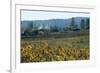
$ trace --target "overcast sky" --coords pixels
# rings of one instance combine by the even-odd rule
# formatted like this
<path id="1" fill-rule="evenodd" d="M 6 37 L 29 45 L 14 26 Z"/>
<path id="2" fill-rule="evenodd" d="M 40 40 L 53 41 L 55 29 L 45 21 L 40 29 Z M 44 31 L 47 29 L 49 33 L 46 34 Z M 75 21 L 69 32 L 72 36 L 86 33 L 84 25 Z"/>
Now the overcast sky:
<path id="1" fill-rule="evenodd" d="M 57 12 L 43 11 L 34 11 L 22 10 L 21 13 L 21 18 L 22 22 L 24 20 L 42 20 L 55 19 L 65 19 L 75 17 L 89 17 L 89 14 L 87 13 L 78 13 L 64 12 Z"/>

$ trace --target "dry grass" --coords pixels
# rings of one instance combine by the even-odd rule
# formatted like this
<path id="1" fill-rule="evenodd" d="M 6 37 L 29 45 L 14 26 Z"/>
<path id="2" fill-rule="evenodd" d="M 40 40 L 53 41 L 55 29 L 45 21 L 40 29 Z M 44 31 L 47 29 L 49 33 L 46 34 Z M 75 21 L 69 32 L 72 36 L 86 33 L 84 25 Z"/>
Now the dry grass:
<path id="1" fill-rule="evenodd" d="M 78 37 L 69 38 L 57 39 L 59 40 L 55 39 L 41 40 L 42 41 L 36 40 L 38 41 L 30 40 L 32 41 L 25 40 L 23 41 L 22 39 L 21 44 L 21 62 L 23 63 L 38 62 L 53 61 L 61 61 L 76 60 L 88 60 L 89 58 L 89 43 L 88 45 L 89 41 L 89 37 L 87 36 L 82 36 Z"/>

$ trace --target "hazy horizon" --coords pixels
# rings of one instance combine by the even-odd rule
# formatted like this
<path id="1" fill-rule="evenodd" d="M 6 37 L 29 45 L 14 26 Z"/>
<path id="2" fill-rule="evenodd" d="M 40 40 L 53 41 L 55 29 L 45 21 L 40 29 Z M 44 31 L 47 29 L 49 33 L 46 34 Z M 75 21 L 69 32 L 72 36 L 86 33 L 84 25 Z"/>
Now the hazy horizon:
<path id="1" fill-rule="evenodd" d="M 91 16 L 87 13 L 73 13 L 69 12 L 71 13 L 67 12 L 59 12 L 45 11 L 30 11 L 26 10 L 28 11 L 22 10 L 21 13 L 21 21 L 25 21 L 38 20 L 45 20 L 58 19 L 68 19 L 74 17 L 89 17 Z"/>

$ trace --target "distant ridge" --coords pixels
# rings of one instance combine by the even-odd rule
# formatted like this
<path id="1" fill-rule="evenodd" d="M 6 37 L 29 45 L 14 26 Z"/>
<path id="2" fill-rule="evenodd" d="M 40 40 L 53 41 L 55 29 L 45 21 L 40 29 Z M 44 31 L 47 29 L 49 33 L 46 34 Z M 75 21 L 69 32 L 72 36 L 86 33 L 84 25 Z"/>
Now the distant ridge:
<path id="1" fill-rule="evenodd" d="M 50 28 L 51 27 L 57 26 L 59 29 L 66 27 L 64 26 L 69 26 L 71 24 L 72 18 L 67 18 L 69 19 L 55 19 L 41 20 L 29 20 L 21 21 L 21 30 L 23 30 L 23 31 L 28 28 L 30 24 L 33 24 L 34 26 L 34 24 L 41 27 L 42 25 L 46 25 L 45 26 Z M 87 21 L 86 20 L 90 18 L 88 17 L 72 17 L 74 18 L 74 22 L 77 26 L 78 24 L 79 29 L 80 28 L 81 20 Z"/>

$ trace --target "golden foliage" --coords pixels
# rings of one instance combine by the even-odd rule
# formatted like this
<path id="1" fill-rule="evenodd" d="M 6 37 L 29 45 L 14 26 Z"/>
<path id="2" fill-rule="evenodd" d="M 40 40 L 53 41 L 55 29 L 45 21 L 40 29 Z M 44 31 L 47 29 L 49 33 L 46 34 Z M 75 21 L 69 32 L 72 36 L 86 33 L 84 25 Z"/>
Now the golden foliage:
<path id="1" fill-rule="evenodd" d="M 59 45 L 57 49 L 57 47 L 53 47 L 49 46 L 49 43 L 47 42 L 39 42 L 39 43 L 31 41 L 26 41 L 28 42 L 21 43 L 21 62 L 23 63 L 28 62 L 26 63 L 31 62 L 37 62 L 52 61 L 61 61 L 76 60 L 84 60 L 89 59 L 89 48 L 80 48 L 82 49 L 78 48 L 80 49 L 76 48 L 64 48 L 60 46 Z"/>

